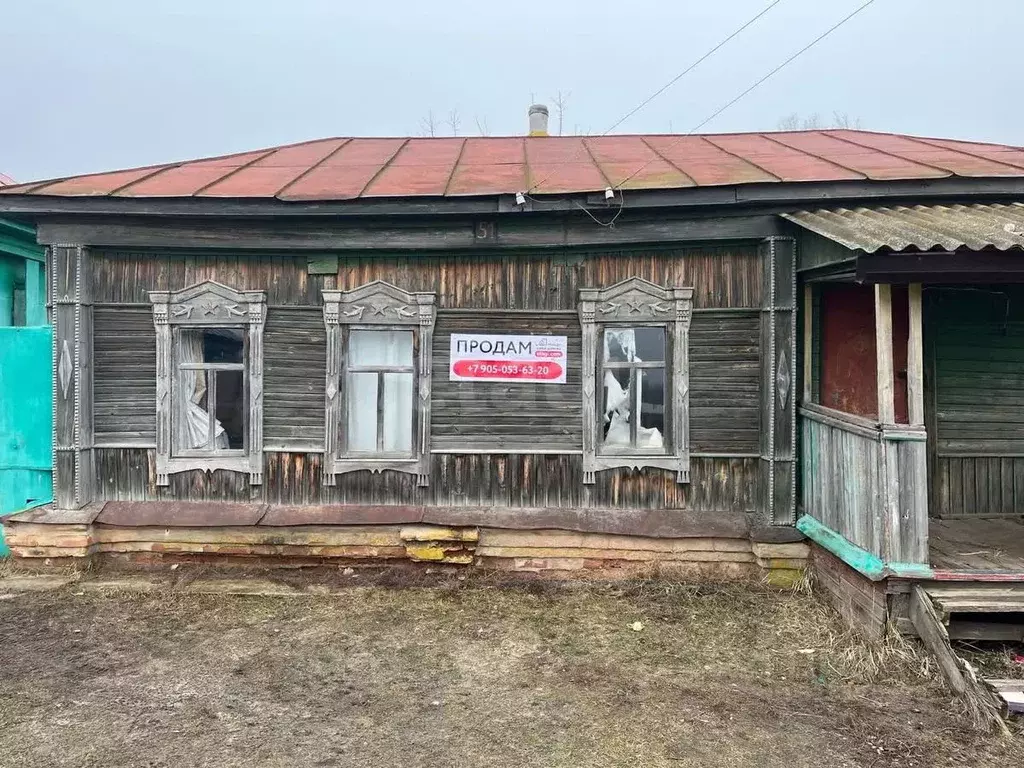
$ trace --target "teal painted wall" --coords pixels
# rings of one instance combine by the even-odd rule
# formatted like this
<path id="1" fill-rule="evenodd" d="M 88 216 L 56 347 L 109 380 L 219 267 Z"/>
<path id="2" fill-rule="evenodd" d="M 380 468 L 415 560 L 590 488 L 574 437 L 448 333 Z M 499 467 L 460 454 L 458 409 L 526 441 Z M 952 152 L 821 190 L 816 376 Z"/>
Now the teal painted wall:
<path id="1" fill-rule="evenodd" d="M 7 514 L 51 499 L 52 425 L 51 389 L 52 385 L 51 362 L 52 330 L 48 327 L 0 327 L 0 514 Z M 6 548 L 0 539 L 0 555 L 7 554 Z"/>

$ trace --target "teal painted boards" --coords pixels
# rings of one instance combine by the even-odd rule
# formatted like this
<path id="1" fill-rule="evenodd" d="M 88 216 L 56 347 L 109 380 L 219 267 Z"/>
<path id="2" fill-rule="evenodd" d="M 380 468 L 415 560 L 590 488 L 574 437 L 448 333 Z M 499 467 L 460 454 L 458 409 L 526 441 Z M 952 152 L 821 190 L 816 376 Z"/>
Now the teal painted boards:
<path id="1" fill-rule="evenodd" d="M 52 420 L 51 413 L 51 353 L 52 333 L 50 327 L 14 328 L 0 328 L 0 514 L 7 514 L 51 498 Z"/>

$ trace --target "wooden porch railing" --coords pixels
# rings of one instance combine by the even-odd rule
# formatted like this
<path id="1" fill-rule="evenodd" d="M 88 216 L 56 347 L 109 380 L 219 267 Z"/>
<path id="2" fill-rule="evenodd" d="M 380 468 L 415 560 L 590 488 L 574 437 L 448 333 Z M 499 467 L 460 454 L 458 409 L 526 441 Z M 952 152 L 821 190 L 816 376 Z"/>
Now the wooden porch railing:
<path id="1" fill-rule="evenodd" d="M 927 524 L 926 432 L 922 426 L 886 424 L 809 403 L 801 407 L 802 510 L 859 547 L 890 563 L 927 563 Z"/>

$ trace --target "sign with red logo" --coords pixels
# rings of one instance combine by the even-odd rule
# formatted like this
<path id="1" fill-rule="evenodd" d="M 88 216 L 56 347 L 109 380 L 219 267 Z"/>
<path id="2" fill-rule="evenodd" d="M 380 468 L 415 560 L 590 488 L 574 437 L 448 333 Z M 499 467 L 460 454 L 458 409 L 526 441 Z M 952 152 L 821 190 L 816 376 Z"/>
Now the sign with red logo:
<path id="1" fill-rule="evenodd" d="M 564 384 L 566 380 L 567 356 L 567 336 L 534 336 L 479 334 L 451 334 L 450 349 L 450 381 L 467 381 L 530 382 Z"/>

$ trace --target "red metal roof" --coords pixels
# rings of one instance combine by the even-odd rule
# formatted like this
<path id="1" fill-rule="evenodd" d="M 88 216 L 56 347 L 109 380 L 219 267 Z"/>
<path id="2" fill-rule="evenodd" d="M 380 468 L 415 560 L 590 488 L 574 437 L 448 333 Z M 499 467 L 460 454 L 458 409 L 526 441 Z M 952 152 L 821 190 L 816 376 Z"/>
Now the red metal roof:
<path id="1" fill-rule="evenodd" d="M 807 131 L 703 135 L 616 135 L 592 137 L 410 138 L 332 138 L 206 159 L 4 186 L 0 194 L 63 196 L 250 198 L 300 201 L 511 194 L 580 193 L 621 186 L 625 189 L 664 189 L 756 183 L 918 179 L 953 177 L 1024 177 L 1024 148 L 1009 146 L 849 130 Z"/>

